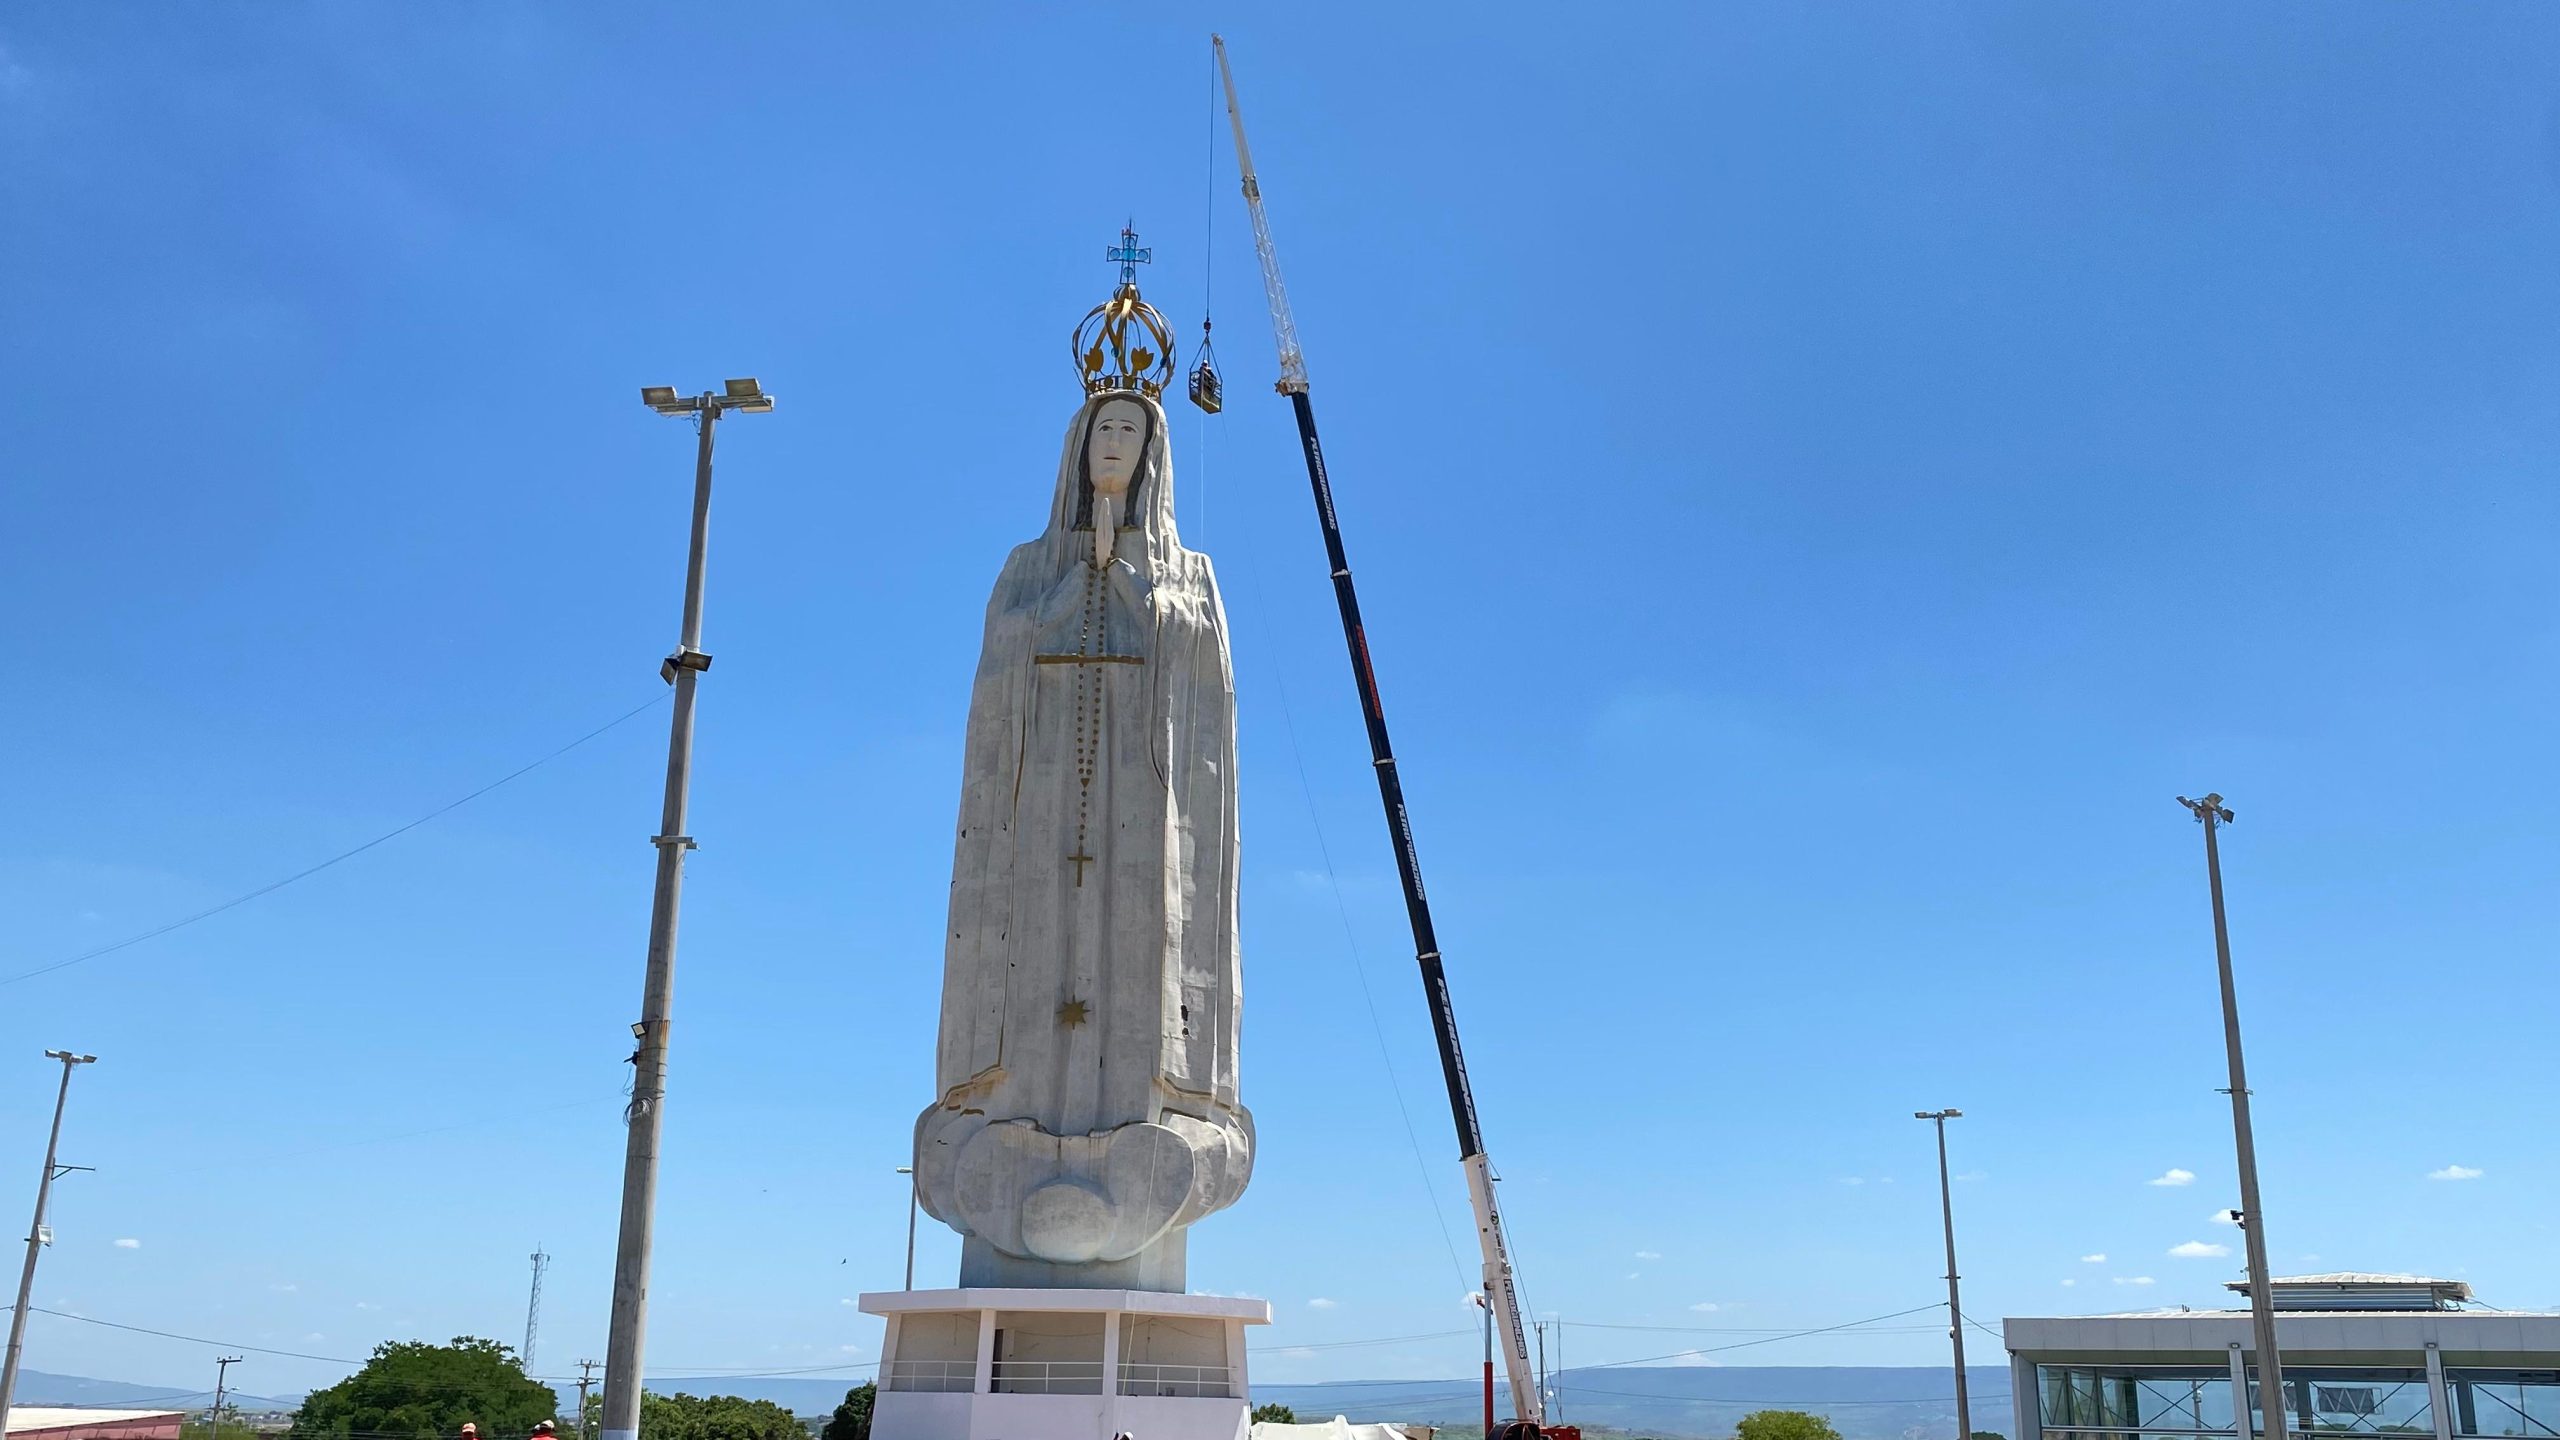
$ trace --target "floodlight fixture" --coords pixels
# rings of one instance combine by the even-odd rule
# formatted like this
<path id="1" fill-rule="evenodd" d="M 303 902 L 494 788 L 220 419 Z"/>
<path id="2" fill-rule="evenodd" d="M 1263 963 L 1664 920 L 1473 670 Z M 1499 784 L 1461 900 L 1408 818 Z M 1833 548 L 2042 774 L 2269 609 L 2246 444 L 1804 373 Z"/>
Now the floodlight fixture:
<path id="1" fill-rule="evenodd" d="M 750 413 L 768 413 L 774 409 L 774 398 L 762 391 L 758 380 L 753 377 L 727 379 L 724 383 L 724 392 L 718 403 L 724 407 Z"/>
<path id="2" fill-rule="evenodd" d="M 2210 793 L 2200 800 L 2188 798 L 2182 795 L 2177 797 L 2179 803 L 2190 810 L 2199 822 L 2203 822 L 2210 816 L 2223 824 L 2234 823 L 2234 813 L 2224 805 L 2223 798 L 2217 793 Z"/>

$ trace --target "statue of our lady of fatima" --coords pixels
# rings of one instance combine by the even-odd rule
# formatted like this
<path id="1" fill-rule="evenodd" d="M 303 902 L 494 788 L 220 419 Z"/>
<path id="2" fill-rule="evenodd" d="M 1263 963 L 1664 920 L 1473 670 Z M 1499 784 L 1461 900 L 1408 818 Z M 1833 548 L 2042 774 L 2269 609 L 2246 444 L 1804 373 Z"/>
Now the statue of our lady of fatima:
<path id="1" fill-rule="evenodd" d="M 1250 1177 L 1255 1131 L 1238 1092 L 1239 986 L 1235 724 L 1226 619 L 1208 556 L 1183 547 L 1176 533 L 1163 387 L 1174 373 L 1170 328 L 1138 295 L 1133 236 L 1123 236 L 1121 285 L 1078 329 L 1074 349 L 1086 398 L 1068 428 L 1044 531 L 1011 552 L 993 588 L 970 705 L 949 911 L 935 1097 L 916 1122 L 915 1180 L 923 1208 L 964 1235 L 962 1284 L 1183 1290 L 1186 1226 L 1236 1201 Z"/>

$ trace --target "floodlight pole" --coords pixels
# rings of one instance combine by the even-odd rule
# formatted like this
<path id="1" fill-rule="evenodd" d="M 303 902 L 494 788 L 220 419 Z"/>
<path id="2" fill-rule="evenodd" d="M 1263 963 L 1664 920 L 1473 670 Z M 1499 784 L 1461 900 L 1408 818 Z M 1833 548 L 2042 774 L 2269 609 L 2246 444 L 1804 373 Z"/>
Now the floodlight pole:
<path id="1" fill-rule="evenodd" d="M 2218 793 L 2195 800 L 2177 797 L 2203 826 L 2216 949 L 2242 1207 L 2239 1217 L 2246 1249 L 2253 1333 L 2266 1440 L 2287 1440 L 2287 1398 L 2277 1340 L 2251 1118 L 2218 854 L 2217 827 L 2234 819 Z M 2247 1395 L 2235 1397 L 2236 1424 L 2245 1431 L 2248 1416 Z"/>
<path id="2" fill-rule="evenodd" d="M 913 1291 L 913 1278 L 918 1198 L 916 1184 L 912 1178 L 914 1173 L 912 1166 L 900 1166 L 895 1173 L 909 1177 L 910 1200 L 907 1233 L 904 1289 Z"/>
<path id="3" fill-rule="evenodd" d="M 1950 1331 L 1953 1353 L 1958 1440 L 1972 1440 L 1963 1332 L 1964 1319 L 1961 1308 L 1945 1134 L 1945 1120 L 1961 1117 L 1962 1111 L 1949 1108 L 1931 1112 L 1915 1112 L 1915 1118 L 1934 1122 L 1938 1152 L 1949 1299 Z"/>
<path id="4" fill-rule="evenodd" d="M 0 1358 L 0 1428 L 4 1428 L 20 1367 L 26 1322 L 31 1302 L 32 1287 L 43 1242 L 51 1185 L 58 1175 L 58 1146 L 71 1076 L 76 1066 L 95 1062 L 96 1057 L 63 1050 L 47 1050 L 44 1056 L 60 1061 L 63 1067 L 19 1285 L 5 1349 L 5 1358 Z"/>
<path id="5" fill-rule="evenodd" d="M 661 826 L 651 841 L 658 853 L 642 1012 L 635 1031 L 632 1097 L 626 1113 L 626 1159 L 603 1391 L 602 1440 L 637 1440 L 641 1405 L 647 1293 L 654 1225 L 654 1204 L 662 1130 L 677 925 L 685 853 L 696 845 L 686 832 L 696 687 L 712 660 L 700 647 L 711 487 L 714 429 L 724 409 L 771 410 L 772 402 L 750 381 L 732 381 L 726 389 L 678 401 L 670 391 L 643 390 L 643 401 L 663 415 L 692 414 L 698 423 L 698 442 L 689 557 L 678 648 L 661 664 L 661 676 L 675 687 Z"/>

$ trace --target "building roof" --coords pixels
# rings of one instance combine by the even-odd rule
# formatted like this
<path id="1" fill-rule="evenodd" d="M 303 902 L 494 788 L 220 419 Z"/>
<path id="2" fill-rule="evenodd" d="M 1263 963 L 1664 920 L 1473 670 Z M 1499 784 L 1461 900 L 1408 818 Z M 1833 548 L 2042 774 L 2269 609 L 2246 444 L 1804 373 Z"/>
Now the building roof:
<path id="1" fill-rule="evenodd" d="M 182 1412 L 164 1409 L 118 1409 L 79 1407 L 40 1407 L 12 1406 L 6 1414 L 5 1433 L 16 1433 L 86 1426 L 115 1425 L 147 1421 L 182 1418 Z"/>
<path id="2" fill-rule="evenodd" d="M 2473 1297 L 2470 1286 L 2460 1281 L 2412 1275 L 2344 1271 L 2272 1278 L 2269 1282 L 2271 1303 L 2278 1309 L 2331 1311 L 2448 1309 Z M 2226 1283 L 2225 1288 L 2245 1295 L 2249 1287 L 2246 1279 Z"/>

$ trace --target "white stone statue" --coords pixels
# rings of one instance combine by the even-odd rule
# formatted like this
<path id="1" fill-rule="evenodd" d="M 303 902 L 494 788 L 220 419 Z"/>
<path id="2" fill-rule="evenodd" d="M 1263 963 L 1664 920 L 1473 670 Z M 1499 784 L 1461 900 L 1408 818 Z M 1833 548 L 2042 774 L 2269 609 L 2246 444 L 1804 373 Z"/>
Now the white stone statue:
<path id="1" fill-rule="evenodd" d="M 1250 1177 L 1255 1133 L 1238 1093 L 1239 984 L 1235 730 L 1226 619 L 1208 557 L 1182 547 L 1176 535 L 1165 417 L 1151 387 L 1097 374 L 1098 359 L 1087 357 L 1088 398 L 1068 430 L 1046 531 L 1008 557 L 991 597 L 970 709 L 949 915 L 935 1098 L 916 1123 L 915 1180 L 923 1208 L 965 1236 L 961 1284 L 1183 1290 L 1185 1227 L 1236 1200 Z M 1140 371 L 1161 353 L 1137 350 Z"/>

